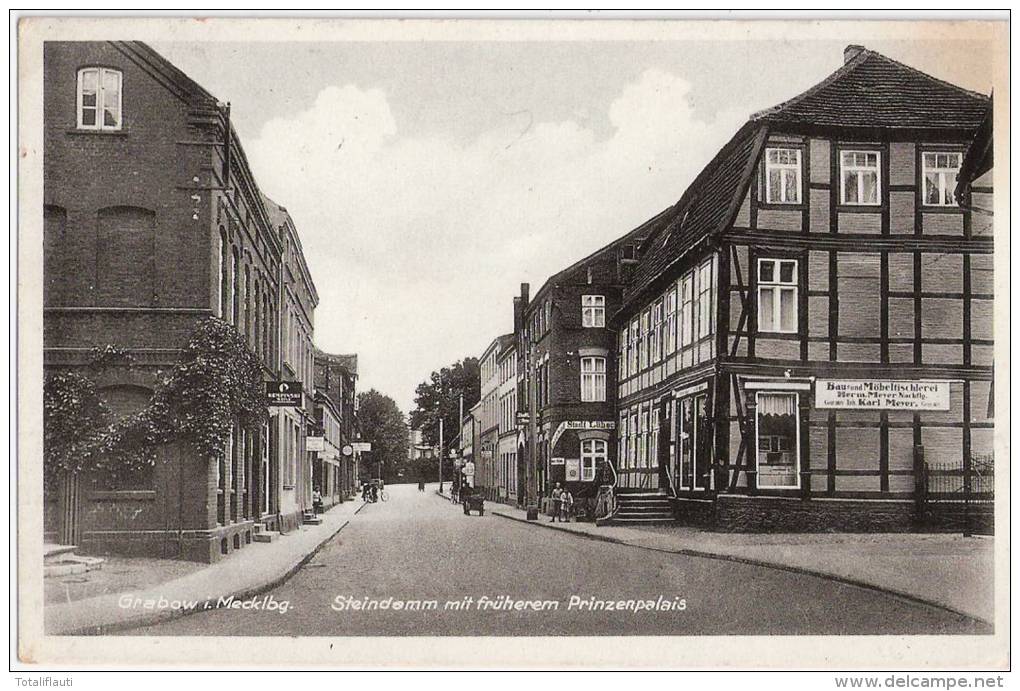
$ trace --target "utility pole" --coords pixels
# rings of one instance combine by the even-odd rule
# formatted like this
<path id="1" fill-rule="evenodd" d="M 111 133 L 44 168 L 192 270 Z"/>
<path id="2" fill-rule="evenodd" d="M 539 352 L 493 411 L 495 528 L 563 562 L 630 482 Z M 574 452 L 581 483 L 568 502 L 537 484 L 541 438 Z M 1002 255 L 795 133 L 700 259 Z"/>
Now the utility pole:
<path id="1" fill-rule="evenodd" d="M 442 475 L 443 451 L 444 446 L 443 437 L 443 420 L 440 416 L 439 425 L 439 478 L 440 490 L 442 490 L 443 479 Z"/>

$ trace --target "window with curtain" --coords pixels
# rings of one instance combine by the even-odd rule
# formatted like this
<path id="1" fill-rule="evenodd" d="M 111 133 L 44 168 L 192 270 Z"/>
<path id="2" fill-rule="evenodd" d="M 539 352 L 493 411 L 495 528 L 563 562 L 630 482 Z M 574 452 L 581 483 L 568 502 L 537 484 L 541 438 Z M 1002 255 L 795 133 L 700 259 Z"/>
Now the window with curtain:
<path id="1" fill-rule="evenodd" d="M 880 153 L 876 151 L 842 151 L 841 156 L 841 203 L 845 205 L 879 205 L 881 196 L 880 183 Z"/>
<path id="2" fill-rule="evenodd" d="M 605 326 L 605 296 L 599 295 L 582 295 L 582 325 L 586 328 L 600 328 Z"/>
<path id="3" fill-rule="evenodd" d="M 798 394 L 794 392 L 758 392 L 756 398 L 758 485 L 763 488 L 799 488 L 798 411 Z"/>
<path id="4" fill-rule="evenodd" d="M 955 189 L 961 164 L 961 154 L 948 152 L 925 152 L 922 156 L 922 170 L 924 189 L 924 205 L 929 206 L 956 206 Z"/>
<path id="5" fill-rule="evenodd" d="M 767 148 L 766 153 L 765 176 L 766 197 L 767 203 L 778 204 L 795 204 L 800 202 L 801 176 L 801 150 L 792 148 Z"/>

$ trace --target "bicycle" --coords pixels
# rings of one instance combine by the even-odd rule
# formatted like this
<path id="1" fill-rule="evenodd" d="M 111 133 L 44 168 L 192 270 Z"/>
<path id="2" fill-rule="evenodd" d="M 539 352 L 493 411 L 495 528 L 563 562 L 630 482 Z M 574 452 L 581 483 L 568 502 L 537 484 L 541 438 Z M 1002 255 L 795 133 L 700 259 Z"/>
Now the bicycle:
<path id="1" fill-rule="evenodd" d="M 379 493 L 379 499 L 384 502 L 388 501 L 389 497 L 389 493 L 385 490 L 381 490 Z"/>

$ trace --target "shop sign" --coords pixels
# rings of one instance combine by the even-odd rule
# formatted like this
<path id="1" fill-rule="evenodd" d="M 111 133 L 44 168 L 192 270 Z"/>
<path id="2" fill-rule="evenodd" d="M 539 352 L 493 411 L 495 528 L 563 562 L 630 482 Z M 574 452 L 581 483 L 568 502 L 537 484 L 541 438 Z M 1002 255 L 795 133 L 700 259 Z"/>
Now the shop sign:
<path id="1" fill-rule="evenodd" d="M 614 430 L 616 425 L 615 421 L 601 421 L 597 420 L 591 421 L 573 421 L 565 421 L 565 429 L 574 430 Z"/>
<path id="2" fill-rule="evenodd" d="M 354 442 L 352 445 L 354 451 L 361 452 L 369 452 L 373 449 L 371 443 L 363 442 Z"/>
<path id="3" fill-rule="evenodd" d="M 318 436 L 316 437 L 310 436 L 306 438 L 306 450 L 310 452 L 320 452 L 325 451 L 325 441 L 324 437 Z"/>
<path id="4" fill-rule="evenodd" d="M 566 459 L 565 464 L 565 477 L 566 481 L 580 481 L 580 459 L 574 458 L 570 459 Z"/>
<path id="5" fill-rule="evenodd" d="M 850 380 L 828 380 L 818 379 L 815 385 L 815 404 L 816 408 L 839 409 L 883 409 L 948 411 L 950 407 L 950 381 Z"/>
<path id="6" fill-rule="evenodd" d="M 349 444 L 345 444 L 341 449 L 341 453 L 345 456 L 349 456 L 353 455 L 354 451 L 353 446 Z"/>
<path id="7" fill-rule="evenodd" d="M 527 425 L 530 423 L 530 417 L 529 413 L 525 412 L 517 412 L 516 415 L 516 425 L 519 427 Z"/>
<path id="8" fill-rule="evenodd" d="M 565 458 L 561 457 L 552 457 L 550 460 L 550 465 L 554 466 L 563 465 L 565 464 Z"/>
<path id="9" fill-rule="evenodd" d="M 672 395 L 676 398 L 682 398 L 688 395 L 707 390 L 708 386 L 708 382 L 701 382 L 701 383 L 674 390 Z"/>
<path id="10" fill-rule="evenodd" d="M 302 382 L 298 381 L 269 381 L 265 383 L 266 385 L 266 395 L 268 399 L 268 405 L 275 407 L 300 407 L 302 404 Z"/>

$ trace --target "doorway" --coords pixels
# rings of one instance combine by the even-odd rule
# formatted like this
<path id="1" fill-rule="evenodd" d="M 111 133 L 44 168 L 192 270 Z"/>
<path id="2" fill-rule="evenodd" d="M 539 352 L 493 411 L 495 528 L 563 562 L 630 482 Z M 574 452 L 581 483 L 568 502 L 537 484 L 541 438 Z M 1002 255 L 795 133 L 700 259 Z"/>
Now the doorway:
<path id="1" fill-rule="evenodd" d="M 677 403 L 676 428 L 676 456 L 674 469 L 678 490 L 703 491 L 710 488 L 710 475 L 712 451 L 712 441 L 711 422 L 708 416 L 708 397 L 706 392 L 680 398 Z"/>

